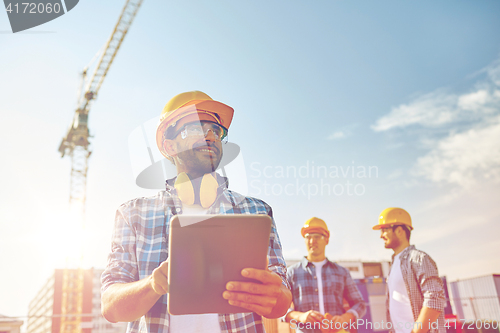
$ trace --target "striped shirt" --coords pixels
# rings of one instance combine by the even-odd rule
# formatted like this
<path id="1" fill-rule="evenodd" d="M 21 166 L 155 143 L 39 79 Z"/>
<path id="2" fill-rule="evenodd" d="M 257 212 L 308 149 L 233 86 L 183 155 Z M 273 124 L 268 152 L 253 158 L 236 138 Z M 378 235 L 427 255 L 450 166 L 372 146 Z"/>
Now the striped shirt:
<path id="1" fill-rule="evenodd" d="M 400 253 L 401 270 L 410 302 L 414 319 L 416 322 L 423 306 L 434 309 L 441 312 L 438 318 L 438 325 L 437 329 L 430 329 L 429 333 L 446 333 L 443 308 L 444 309 L 446 302 L 442 281 L 438 274 L 437 265 L 427 253 L 416 249 L 414 245 L 410 245 Z M 389 307 L 389 295 L 387 294 L 386 304 L 387 306 L 387 321 L 391 322 Z"/>
<path id="2" fill-rule="evenodd" d="M 172 217 L 177 214 L 182 214 L 182 204 L 176 194 L 176 189 L 172 185 L 174 180 L 167 180 L 167 189 L 151 197 L 134 199 L 121 205 L 117 210 L 112 238 L 111 252 L 108 257 L 107 266 L 101 277 L 103 293 L 110 285 L 117 283 L 128 283 L 140 280 L 152 274 L 153 270 L 168 258 L 168 241 L 169 223 Z M 264 202 L 258 199 L 243 196 L 227 189 L 227 179 L 219 176 L 218 200 L 208 209 L 208 214 L 266 214 L 272 217 L 272 209 Z M 138 320 L 129 323 L 127 333 L 145 332 L 152 333 L 169 333 L 169 316 L 167 306 L 167 295 L 163 295 L 145 315 Z M 222 333 L 237 333 L 244 332 L 251 333 L 264 332 L 261 316 L 254 313 L 219 314 L 218 319 Z M 268 268 L 280 276 L 284 285 L 289 288 L 286 278 L 286 265 L 282 255 L 281 245 L 273 219 L 271 231 L 268 256 L 269 262 Z"/>
<path id="3" fill-rule="evenodd" d="M 345 298 L 351 307 L 348 311 L 358 318 L 362 318 L 366 311 L 366 304 L 347 269 L 327 259 L 323 267 L 321 272 L 323 288 L 324 306 L 325 312 L 335 315 L 342 315 L 345 311 L 343 307 L 343 299 Z M 292 291 L 293 308 L 288 309 L 288 312 L 295 311 L 306 312 L 310 310 L 315 310 L 319 312 L 320 308 L 319 304 L 318 283 L 316 276 L 315 266 L 304 257 L 302 261 L 289 267 L 287 273 L 287 278 Z"/>

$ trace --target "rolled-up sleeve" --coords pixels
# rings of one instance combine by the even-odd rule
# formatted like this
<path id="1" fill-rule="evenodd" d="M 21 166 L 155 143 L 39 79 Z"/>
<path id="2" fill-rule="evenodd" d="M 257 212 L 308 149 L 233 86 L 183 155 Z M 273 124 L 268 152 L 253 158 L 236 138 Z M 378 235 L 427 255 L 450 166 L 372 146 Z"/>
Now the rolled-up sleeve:
<path id="1" fill-rule="evenodd" d="M 111 243 L 111 251 L 108 257 L 107 264 L 105 269 L 101 276 L 101 291 L 103 292 L 113 284 L 118 283 L 127 283 L 139 280 L 136 253 L 136 235 L 130 224 L 130 220 L 128 210 L 124 204 L 117 209 Z"/>
<path id="2" fill-rule="evenodd" d="M 290 286 L 286 278 L 287 270 L 285 261 L 282 255 L 282 251 L 280 241 L 278 236 L 274 224 L 273 220 L 273 225 L 271 233 L 269 253 L 269 263 L 268 268 L 272 271 L 279 275 L 282 280 L 282 284 L 290 291 Z"/>
<path id="3" fill-rule="evenodd" d="M 438 311 L 443 311 L 446 303 L 442 279 L 439 277 L 437 265 L 429 255 L 423 255 L 421 264 L 417 273 L 417 277 L 423 297 L 423 306 L 434 309 Z"/>
<path id="4" fill-rule="evenodd" d="M 271 231 L 270 235 L 268 257 L 269 261 L 268 265 L 268 269 L 274 272 L 280 276 L 283 285 L 290 291 L 290 286 L 287 280 L 287 272 L 286 263 L 283 257 L 281 244 L 274 219 L 273 214 L 271 207 L 266 204 L 266 208 L 267 214 L 271 217 L 272 221 Z"/>

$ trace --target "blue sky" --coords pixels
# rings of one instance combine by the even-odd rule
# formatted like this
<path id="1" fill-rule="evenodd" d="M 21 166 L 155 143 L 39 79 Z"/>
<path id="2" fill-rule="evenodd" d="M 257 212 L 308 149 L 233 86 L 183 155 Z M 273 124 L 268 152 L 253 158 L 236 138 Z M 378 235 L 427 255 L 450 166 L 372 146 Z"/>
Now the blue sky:
<path id="1" fill-rule="evenodd" d="M 273 208 L 286 259 L 298 259 L 305 251 L 299 228 L 312 215 L 325 219 L 333 233 L 326 254 L 333 260 L 390 260 L 391 251 L 385 250 L 377 232 L 371 230 L 382 210 L 393 205 L 407 209 L 414 220 L 413 244 L 430 253 L 449 280 L 500 272 L 499 209 L 500 151 L 500 5 L 499 1 L 314 1 L 261 1 L 243 2 L 173 1 L 165 2 L 145 0 L 90 111 L 90 129 L 93 136 L 88 178 L 86 265 L 97 267 L 105 265 L 115 210 L 123 201 L 157 192 L 136 187 L 133 168 L 138 156 L 130 157 L 129 139 L 136 128 L 158 116 L 163 106 L 172 96 L 187 90 L 201 90 L 236 109 L 228 140 L 241 146 L 240 164 L 233 176 L 246 185 L 247 194 L 266 200 Z M 29 302 L 54 270 L 64 266 L 64 249 L 72 245 L 67 220 L 70 163 L 56 151 L 74 113 L 80 73 L 107 40 L 124 3 L 85 0 L 59 19 L 21 33 L 11 34 L 6 13 L 0 13 L 0 134 L 2 189 L 0 193 L 0 264 L 7 273 L 0 276 L 0 313 L 13 316 L 26 315 Z M 312 170 L 323 167 L 329 170 L 328 176 L 312 177 Z M 280 170 L 302 170 L 310 174 L 281 174 Z M 330 171 L 339 170 L 337 178 Z"/>

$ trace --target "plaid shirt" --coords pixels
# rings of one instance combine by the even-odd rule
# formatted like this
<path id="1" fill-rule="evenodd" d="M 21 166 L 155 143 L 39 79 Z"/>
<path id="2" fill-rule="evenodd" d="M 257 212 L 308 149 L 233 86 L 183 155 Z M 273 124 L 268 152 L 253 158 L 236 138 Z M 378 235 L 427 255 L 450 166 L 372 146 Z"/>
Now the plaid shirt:
<path id="1" fill-rule="evenodd" d="M 426 253 L 416 249 L 413 244 L 402 251 L 400 256 L 401 266 L 401 271 L 409 298 L 414 319 L 416 322 L 423 306 L 437 310 L 441 312 L 438 318 L 438 328 L 429 330 L 430 333 L 446 333 L 444 314 L 443 310 L 446 304 L 442 280 L 439 276 L 437 266 L 431 257 Z M 387 293 L 386 305 L 387 309 L 387 321 L 391 322 L 389 307 L 389 294 Z M 394 254 L 392 259 L 394 263 Z"/>
<path id="2" fill-rule="evenodd" d="M 168 241 L 169 223 L 174 214 L 182 214 L 182 205 L 173 186 L 173 180 L 168 180 L 166 191 L 159 192 L 156 196 L 134 199 L 120 206 L 117 211 L 112 238 L 112 247 L 108 259 L 107 266 L 101 277 L 103 293 L 110 285 L 117 283 L 130 283 L 147 277 L 164 261 L 168 258 Z M 227 189 L 227 179 L 219 176 L 218 200 L 209 209 L 207 214 L 267 214 L 272 217 L 272 208 L 262 201 L 254 198 L 243 196 Z M 132 333 L 140 332 L 163 333 L 169 333 L 169 316 L 167 306 L 167 295 L 163 295 L 144 316 L 128 325 L 127 332 Z M 260 315 L 250 313 L 222 314 L 218 315 L 221 333 L 260 332 L 265 332 Z M 286 278 L 286 265 L 282 255 L 281 244 L 277 233 L 276 226 L 273 219 L 269 244 L 269 269 L 281 276 L 283 285 L 289 288 Z"/>
<path id="3" fill-rule="evenodd" d="M 323 288 L 324 310 L 332 315 L 340 315 L 344 313 L 343 300 L 345 298 L 351 307 L 348 311 L 353 313 L 357 318 L 361 318 L 366 312 L 366 305 L 348 270 L 340 265 L 332 262 L 328 260 L 323 267 L 321 272 Z M 287 273 L 287 278 L 292 290 L 293 307 L 287 312 L 294 311 L 306 312 L 310 310 L 320 311 L 319 305 L 318 282 L 316 276 L 316 267 L 304 257 L 302 261 L 289 267 Z"/>

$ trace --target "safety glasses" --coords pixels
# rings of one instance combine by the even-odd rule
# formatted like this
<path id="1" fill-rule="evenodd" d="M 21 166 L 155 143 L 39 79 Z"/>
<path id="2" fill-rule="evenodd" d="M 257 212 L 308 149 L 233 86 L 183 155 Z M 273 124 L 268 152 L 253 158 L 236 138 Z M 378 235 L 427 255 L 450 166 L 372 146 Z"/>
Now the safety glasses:
<path id="1" fill-rule="evenodd" d="M 181 138 L 185 139 L 188 137 L 196 137 L 205 138 L 208 134 L 210 130 L 216 139 L 223 142 L 227 142 L 227 136 L 228 132 L 227 129 L 220 125 L 212 122 L 204 121 L 199 122 L 191 123 L 185 125 L 183 129 L 175 135 L 181 134 Z"/>

